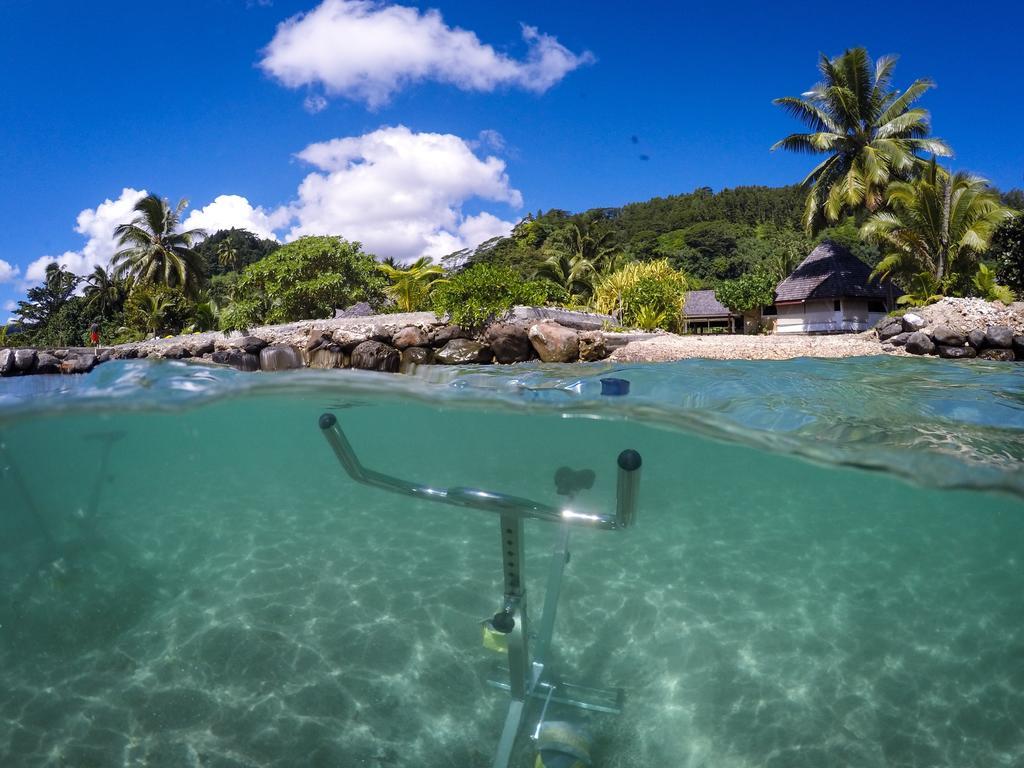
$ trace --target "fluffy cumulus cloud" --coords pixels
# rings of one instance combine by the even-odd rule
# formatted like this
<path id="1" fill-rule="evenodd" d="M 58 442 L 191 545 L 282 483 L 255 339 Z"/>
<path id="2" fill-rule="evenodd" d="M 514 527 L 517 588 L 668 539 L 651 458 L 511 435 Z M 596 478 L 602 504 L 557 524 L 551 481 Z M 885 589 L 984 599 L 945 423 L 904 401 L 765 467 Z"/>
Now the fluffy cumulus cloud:
<path id="1" fill-rule="evenodd" d="M 11 264 L 4 260 L 0 259 L 0 283 L 12 281 L 20 274 L 20 269 L 16 266 Z"/>
<path id="2" fill-rule="evenodd" d="M 191 212 L 182 224 L 185 229 L 199 228 L 205 230 L 207 234 L 212 234 L 218 230 L 234 228 L 245 229 L 260 237 L 277 240 L 274 230 L 287 225 L 289 215 L 283 210 L 268 212 L 261 207 L 253 206 L 245 197 L 237 195 L 219 195 L 209 205 Z"/>
<path id="3" fill-rule="evenodd" d="M 364 135 L 311 144 L 297 156 L 317 169 L 300 183 L 297 200 L 288 206 L 288 214 L 295 220 L 285 238 L 291 240 L 306 234 L 339 233 L 352 240 L 358 240 L 379 256 L 408 260 L 424 255 L 439 256 L 509 231 L 513 224 L 488 213 L 465 217 L 461 208 L 467 200 L 478 198 L 520 207 L 523 200 L 518 190 L 512 188 L 502 160 L 493 156 L 480 159 L 465 140 L 451 134 L 415 133 L 404 126 L 384 127 Z"/>
<path id="4" fill-rule="evenodd" d="M 79 275 L 88 275 L 96 265 L 107 266 L 118 247 L 114 234 L 115 227 L 133 219 L 133 206 L 148 192 L 125 187 L 116 200 L 107 199 L 96 207 L 83 210 L 77 216 L 75 231 L 86 237 L 86 244 L 81 250 L 64 252 L 61 256 L 43 256 L 28 264 L 25 273 L 25 282 L 33 285 L 42 281 L 48 264 L 57 262 Z"/>
<path id="5" fill-rule="evenodd" d="M 513 58 L 480 41 L 474 32 L 447 26 L 439 12 L 365 0 L 324 0 L 316 9 L 284 21 L 263 53 L 262 69 L 288 87 L 322 86 L 327 93 L 365 102 L 372 108 L 381 106 L 407 84 L 427 80 L 451 84 L 464 90 L 491 91 L 498 87 L 516 87 L 539 93 L 547 90 L 573 70 L 594 60 L 591 53 L 574 54 L 554 37 L 525 24 L 521 27 L 528 54 L 522 59 Z"/>

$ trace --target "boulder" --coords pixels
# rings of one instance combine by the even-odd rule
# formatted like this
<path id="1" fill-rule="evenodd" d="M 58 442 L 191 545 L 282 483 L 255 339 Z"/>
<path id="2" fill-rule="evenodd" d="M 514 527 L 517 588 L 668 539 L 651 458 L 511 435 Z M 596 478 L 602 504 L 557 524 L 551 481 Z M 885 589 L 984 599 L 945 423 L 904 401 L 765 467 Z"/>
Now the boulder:
<path id="1" fill-rule="evenodd" d="M 212 362 L 220 364 L 227 365 L 241 371 L 251 372 L 260 370 L 260 361 L 258 356 L 254 354 L 246 352 L 241 349 L 236 348 L 217 351 L 212 354 Z"/>
<path id="2" fill-rule="evenodd" d="M 1011 328 L 1007 326 L 991 326 L 986 329 L 985 338 L 986 338 L 985 345 L 988 347 L 1000 349 L 1012 349 L 1013 339 L 1013 332 Z"/>
<path id="3" fill-rule="evenodd" d="M 932 336 L 935 343 L 940 346 L 961 347 L 967 342 L 967 338 L 962 334 L 945 325 L 938 325 L 933 329 Z"/>
<path id="4" fill-rule="evenodd" d="M 237 349 L 250 354 L 258 354 L 264 347 L 268 346 L 268 342 L 261 338 L 254 336 L 243 336 L 243 337 L 228 340 L 227 345 L 228 349 Z"/>
<path id="5" fill-rule="evenodd" d="M 62 361 L 60 367 L 61 373 L 70 374 L 81 374 L 88 373 L 99 361 L 96 355 L 88 354 L 79 354 L 77 355 L 70 355 Z"/>
<path id="6" fill-rule="evenodd" d="M 328 369 L 343 368 L 347 367 L 348 359 L 340 345 L 332 343 L 318 348 L 308 355 L 308 364 L 309 368 Z"/>
<path id="7" fill-rule="evenodd" d="M 932 340 L 925 334 L 920 331 L 911 334 L 906 344 L 906 349 L 909 353 L 917 355 L 933 354 L 936 348 Z"/>
<path id="8" fill-rule="evenodd" d="M 99 354 L 95 360 L 96 364 L 99 364 L 108 362 L 112 359 L 114 359 L 110 351 Z"/>
<path id="9" fill-rule="evenodd" d="M 36 364 L 37 358 L 37 352 L 33 349 L 17 349 L 14 353 L 14 369 L 18 372 L 23 373 L 27 373 L 33 369 Z"/>
<path id="10" fill-rule="evenodd" d="M 1015 335 L 1013 338 L 1013 348 L 1018 357 L 1024 357 L 1024 335 Z"/>
<path id="11" fill-rule="evenodd" d="M 980 329 L 973 329 L 968 334 L 967 339 L 970 346 L 977 350 L 983 348 L 985 344 L 985 331 Z"/>
<path id="12" fill-rule="evenodd" d="M 427 365 L 433 362 L 434 356 L 433 351 L 429 348 L 415 346 L 404 349 L 401 353 L 399 372 L 404 373 L 413 373 L 419 365 Z"/>
<path id="13" fill-rule="evenodd" d="M 610 351 L 608 350 L 604 335 L 601 331 L 584 331 L 579 334 L 579 360 L 586 362 L 592 362 L 602 360 L 608 357 Z"/>
<path id="14" fill-rule="evenodd" d="M 191 357 L 192 353 L 183 345 L 179 344 L 175 344 L 166 347 L 160 350 L 160 356 L 165 359 L 182 359 Z"/>
<path id="15" fill-rule="evenodd" d="M 902 316 L 901 321 L 904 331 L 911 332 L 919 331 L 927 325 L 927 321 L 919 315 L 912 313 L 907 313 Z"/>
<path id="16" fill-rule="evenodd" d="M 457 325 L 452 324 L 440 326 L 432 330 L 430 334 L 430 345 L 436 347 L 442 347 L 452 340 L 469 338 L 469 334 Z"/>
<path id="17" fill-rule="evenodd" d="M 296 369 L 303 367 L 302 355 L 296 347 L 284 344 L 275 344 L 263 348 L 259 354 L 260 369 L 264 371 L 275 371 Z"/>
<path id="18" fill-rule="evenodd" d="M 7 376 L 14 372 L 15 368 L 14 362 L 15 358 L 14 350 L 8 348 L 0 349 L 0 376 Z"/>
<path id="19" fill-rule="evenodd" d="M 888 343 L 900 347 L 904 347 L 913 334 L 909 332 L 903 332 L 888 339 Z"/>
<path id="20" fill-rule="evenodd" d="M 876 331 L 880 340 L 886 340 L 903 332 L 904 331 L 902 319 L 898 317 L 885 317 L 876 326 Z"/>
<path id="21" fill-rule="evenodd" d="M 199 341 L 190 347 L 191 352 L 194 357 L 198 357 L 211 354 L 214 352 L 215 346 L 213 339 L 203 341 Z"/>
<path id="22" fill-rule="evenodd" d="M 453 339 L 435 353 L 435 359 L 438 363 L 451 365 L 458 364 L 471 364 L 476 363 L 483 364 L 490 363 L 493 358 L 492 350 L 484 343 L 468 339 Z"/>
<path id="23" fill-rule="evenodd" d="M 429 342 L 429 338 L 427 332 L 416 326 L 406 326 L 394 334 L 391 340 L 394 347 L 400 350 L 406 349 L 410 347 L 419 347 L 426 346 Z"/>
<path id="24" fill-rule="evenodd" d="M 60 360 L 55 356 L 48 352 L 38 352 L 34 373 L 41 374 L 51 374 L 60 373 Z"/>
<path id="25" fill-rule="evenodd" d="M 341 347 L 346 352 L 351 352 L 357 347 L 368 340 L 368 333 L 347 329 L 337 329 L 332 333 L 331 338 L 333 342 Z"/>
<path id="26" fill-rule="evenodd" d="M 950 359 L 960 359 L 973 358 L 977 356 L 977 352 L 971 346 L 943 345 L 938 345 L 938 353 L 940 357 Z"/>
<path id="27" fill-rule="evenodd" d="M 1010 362 L 1015 360 L 1015 356 L 1012 349 L 993 348 L 985 349 L 978 353 L 978 358 L 993 361 L 1001 361 Z"/>
<path id="28" fill-rule="evenodd" d="M 577 331 L 552 322 L 542 322 L 532 326 L 529 331 L 529 339 L 543 362 L 575 362 L 579 357 L 579 337 Z"/>
<path id="29" fill-rule="evenodd" d="M 497 363 L 508 364 L 527 361 L 537 356 L 530 341 L 527 328 L 521 325 L 509 323 L 496 323 L 488 327 L 484 336 L 485 341 L 491 348 Z"/>
<path id="30" fill-rule="evenodd" d="M 354 348 L 351 354 L 351 366 L 358 369 L 388 372 L 397 372 L 399 368 L 400 358 L 399 352 L 388 344 L 376 341 L 364 341 Z"/>

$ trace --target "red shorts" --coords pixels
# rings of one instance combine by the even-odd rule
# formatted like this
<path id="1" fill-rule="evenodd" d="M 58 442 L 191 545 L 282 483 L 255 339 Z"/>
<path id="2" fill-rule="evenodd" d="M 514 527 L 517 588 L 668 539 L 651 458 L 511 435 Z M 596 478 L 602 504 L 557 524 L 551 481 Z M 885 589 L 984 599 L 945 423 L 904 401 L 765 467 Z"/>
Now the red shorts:
<path id="1" fill-rule="evenodd" d="M 98 344 L 99 338 L 99 334 L 96 332 L 92 332 L 90 335 L 91 342 L 95 345 L 96 344 Z"/>

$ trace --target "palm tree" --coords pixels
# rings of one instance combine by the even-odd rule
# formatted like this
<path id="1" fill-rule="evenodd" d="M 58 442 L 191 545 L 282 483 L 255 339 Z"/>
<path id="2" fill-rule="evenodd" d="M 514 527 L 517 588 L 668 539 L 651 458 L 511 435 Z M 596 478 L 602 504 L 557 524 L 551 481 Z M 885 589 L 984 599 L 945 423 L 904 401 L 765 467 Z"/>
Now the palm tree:
<path id="1" fill-rule="evenodd" d="M 597 277 L 597 272 L 591 262 L 578 254 L 571 254 L 563 251 L 552 253 L 538 268 L 536 273 L 537 277 L 546 279 L 566 289 L 570 296 L 587 297 L 593 292 L 593 280 Z"/>
<path id="2" fill-rule="evenodd" d="M 942 140 L 928 137 L 930 128 L 928 111 L 911 106 L 935 84 L 930 79 L 918 79 L 902 93 L 890 88 L 896 57 L 884 56 L 873 65 L 865 48 L 852 48 L 833 60 L 822 54 L 818 65 L 824 79 L 801 97 L 776 98 L 775 103 L 806 124 L 813 132 L 793 134 L 776 143 L 772 148 L 829 156 L 809 173 L 802 184 L 809 189 L 804 215 L 804 225 L 809 234 L 815 234 L 828 224 L 838 222 L 844 215 L 877 212 L 885 201 L 885 190 L 891 180 L 908 180 L 922 164 L 920 152 L 947 157 L 952 152 Z"/>
<path id="3" fill-rule="evenodd" d="M 237 271 L 240 261 L 240 256 L 238 250 L 228 237 L 221 241 L 217 248 L 217 255 L 219 264 L 231 271 Z"/>
<path id="4" fill-rule="evenodd" d="M 130 285 L 127 281 L 118 279 L 103 267 L 96 265 L 92 273 L 85 279 L 84 297 L 86 301 L 86 309 L 104 315 L 121 308 L 130 290 Z"/>
<path id="5" fill-rule="evenodd" d="M 111 263 L 117 277 L 131 276 L 137 282 L 157 283 L 180 288 L 188 295 L 194 295 L 205 277 L 202 257 L 193 249 L 194 242 L 205 236 L 204 230 L 196 229 L 180 232 L 176 231 L 183 211 L 188 203 L 183 198 L 173 210 L 167 200 L 151 194 L 139 200 L 134 209 L 139 215 L 130 223 L 119 225 L 114 232 L 122 249 L 115 254 Z"/>
<path id="6" fill-rule="evenodd" d="M 404 268 L 393 259 L 389 258 L 378 264 L 378 268 L 388 277 L 392 284 L 387 289 L 387 293 L 394 300 L 401 311 L 411 312 L 425 307 L 431 288 L 442 281 L 437 277 L 444 273 L 441 267 L 432 263 L 429 257 L 422 257 L 409 266 Z"/>
<path id="7" fill-rule="evenodd" d="M 574 222 L 563 228 L 549 239 L 545 249 L 549 255 L 564 255 L 571 261 L 575 260 L 577 264 L 589 263 L 597 272 L 604 273 L 612 271 L 617 267 L 615 256 L 619 250 L 614 241 L 615 233 L 609 229 L 600 230 L 592 224 L 580 224 Z"/>
<path id="8" fill-rule="evenodd" d="M 927 272 L 940 288 L 953 277 L 974 275 L 978 257 L 987 250 L 992 237 L 999 225 L 1013 217 L 1014 212 L 1002 205 L 999 195 L 982 178 L 961 172 L 951 176 L 933 160 L 920 179 L 913 182 L 894 182 L 889 186 L 887 198 L 889 210 L 876 213 L 862 226 L 862 236 L 880 244 L 884 250 L 884 257 L 874 270 L 874 275 L 903 277 Z"/>
<path id="9" fill-rule="evenodd" d="M 158 336 L 163 326 L 167 309 L 170 303 L 167 297 L 154 294 L 147 293 L 141 297 L 141 308 L 145 318 L 146 329 L 154 336 Z"/>

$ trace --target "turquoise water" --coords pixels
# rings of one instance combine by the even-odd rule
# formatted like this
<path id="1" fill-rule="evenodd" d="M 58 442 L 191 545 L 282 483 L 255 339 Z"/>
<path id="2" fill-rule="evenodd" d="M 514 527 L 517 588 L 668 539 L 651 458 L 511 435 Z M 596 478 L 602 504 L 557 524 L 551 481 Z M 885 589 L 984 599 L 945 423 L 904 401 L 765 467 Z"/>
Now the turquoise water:
<path id="1" fill-rule="evenodd" d="M 423 378 L 326 371 L 255 376 L 171 362 L 110 362 L 85 377 L 33 377 L 0 381 L 0 580 L 0 766 L 490 766 L 509 698 L 487 684 L 502 657 L 482 647 L 479 622 L 501 608 L 500 535 L 493 514 L 418 501 L 355 484 L 343 473 L 316 425 L 320 413 L 334 411 L 366 466 L 439 486 L 469 485 L 555 503 L 553 472 L 562 465 L 595 470 L 596 483 L 573 503 L 584 511 L 611 508 L 618 451 L 634 447 L 644 458 L 638 525 L 631 530 L 573 532 L 551 663 L 569 681 L 627 691 L 622 715 L 587 714 L 596 766 L 643 768 L 654 766 L 1021 766 L 1024 751 L 1024 367 L 896 359 L 749 363 L 698 361 L 642 366 L 431 368 Z M 527 582 L 533 618 L 538 619 L 554 526 L 532 520 L 526 524 Z M 602 397 L 599 378 L 629 379 L 629 396 Z M 532 766 L 530 741 L 522 738 L 513 765 Z"/>

